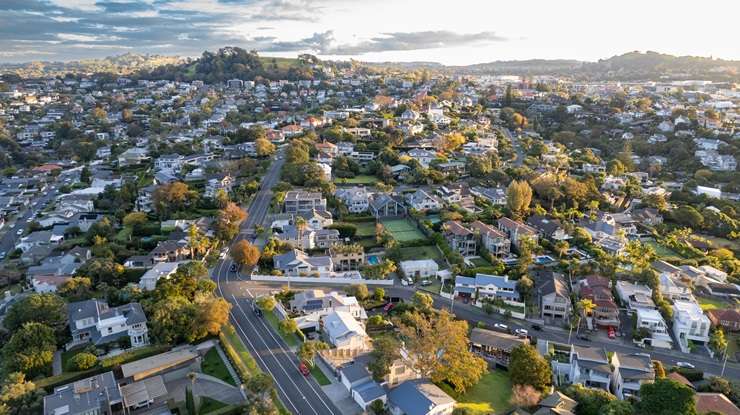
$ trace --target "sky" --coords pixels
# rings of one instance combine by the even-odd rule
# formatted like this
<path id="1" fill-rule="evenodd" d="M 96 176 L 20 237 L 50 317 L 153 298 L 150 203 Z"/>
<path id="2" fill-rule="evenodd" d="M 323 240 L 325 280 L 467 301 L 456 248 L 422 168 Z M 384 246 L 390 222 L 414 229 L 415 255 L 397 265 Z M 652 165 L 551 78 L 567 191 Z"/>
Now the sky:
<path id="1" fill-rule="evenodd" d="M 186 0 L 0 0 L 0 62 L 22 62 L 36 60 L 61 61 L 118 55 L 129 52 L 198 57 L 205 49 L 213 51 L 224 46 L 235 46 L 258 51 L 261 55 L 293 57 L 301 53 L 310 53 L 325 59 L 356 59 L 364 61 L 431 61 L 451 65 L 463 65 L 501 60 L 546 59 L 572 59 L 593 61 L 636 50 L 740 60 L 740 24 L 740 2 L 732 0 L 618 0 L 529 0 L 509 1 L 487 0 Z"/>

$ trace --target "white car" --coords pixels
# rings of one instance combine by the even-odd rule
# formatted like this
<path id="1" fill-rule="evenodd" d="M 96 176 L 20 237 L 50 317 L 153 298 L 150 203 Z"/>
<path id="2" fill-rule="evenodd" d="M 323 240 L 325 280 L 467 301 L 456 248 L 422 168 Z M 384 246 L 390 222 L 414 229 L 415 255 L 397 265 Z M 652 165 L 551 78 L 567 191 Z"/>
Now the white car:
<path id="1" fill-rule="evenodd" d="M 515 333 L 518 337 L 525 338 L 528 336 L 528 331 L 525 329 L 520 328 L 515 330 Z"/>
<path id="2" fill-rule="evenodd" d="M 686 362 L 685 362 L 680 361 L 676 362 L 676 367 L 682 368 L 695 369 L 695 367 L 693 364 Z"/>
<path id="3" fill-rule="evenodd" d="M 20 229 L 15 233 L 20 236 L 21 235 L 23 234 L 23 229 Z"/>
<path id="4" fill-rule="evenodd" d="M 504 331 L 508 332 L 509 331 L 509 327 L 507 325 L 500 323 L 496 323 L 495 325 L 494 323 L 494 328 Z"/>

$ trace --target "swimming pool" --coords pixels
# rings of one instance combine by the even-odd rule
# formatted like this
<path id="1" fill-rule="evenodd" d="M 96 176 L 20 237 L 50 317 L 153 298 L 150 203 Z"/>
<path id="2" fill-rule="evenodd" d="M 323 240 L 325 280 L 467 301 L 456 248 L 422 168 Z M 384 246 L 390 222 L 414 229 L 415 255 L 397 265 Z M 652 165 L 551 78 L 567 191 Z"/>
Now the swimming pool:
<path id="1" fill-rule="evenodd" d="M 378 255 L 368 255 L 367 258 L 367 263 L 370 265 L 376 265 L 380 264 L 380 259 Z"/>

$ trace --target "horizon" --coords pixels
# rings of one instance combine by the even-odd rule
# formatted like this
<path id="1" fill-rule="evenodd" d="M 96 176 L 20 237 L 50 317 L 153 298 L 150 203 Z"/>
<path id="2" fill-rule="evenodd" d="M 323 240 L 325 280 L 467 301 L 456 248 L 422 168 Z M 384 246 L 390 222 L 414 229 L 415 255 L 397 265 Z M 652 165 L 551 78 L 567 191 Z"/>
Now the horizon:
<path id="1" fill-rule="evenodd" d="M 740 60 L 740 51 L 733 42 L 737 35 L 733 18 L 740 13 L 740 5 L 708 0 L 690 14 L 674 3 L 667 9 L 661 5 L 630 0 L 610 6 L 579 0 L 563 4 L 538 0 L 528 0 L 524 14 L 522 5 L 480 3 L 463 0 L 448 8 L 447 3 L 381 0 L 373 3 L 326 0 L 8 0 L 0 4 L 0 63 L 22 63 L 36 61 L 63 62 L 110 57 L 128 53 L 191 57 L 229 45 L 257 51 L 263 56 L 294 57 L 302 53 L 310 53 L 324 60 L 357 60 L 365 62 L 431 62 L 453 67 L 497 61 L 518 61 L 534 59 L 559 59 L 592 62 L 634 51 L 655 51 L 667 55 L 713 57 L 728 60 Z"/>

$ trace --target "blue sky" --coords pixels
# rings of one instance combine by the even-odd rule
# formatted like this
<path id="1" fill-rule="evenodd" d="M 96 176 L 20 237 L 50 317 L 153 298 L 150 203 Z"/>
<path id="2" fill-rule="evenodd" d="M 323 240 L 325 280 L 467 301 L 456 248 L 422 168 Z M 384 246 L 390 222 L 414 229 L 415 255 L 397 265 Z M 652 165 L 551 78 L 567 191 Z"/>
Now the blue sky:
<path id="1" fill-rule="evenodd" d="M 517 2 L 486 0 L 379 0 L 367 1 L 345 0 L 0 0 L 0 61 L 65 60 L 116 55 L 128 52 L 192 56 L 227 45 L 258 50 L 262 55 L 291 56 L 307 52 L 324 58 L 375 61 L 433 61 L 449 64 L 467 64 L 501 60 L 540 58 L 561 58 L 593 61 L 634 50 L 740 59 L 740 49 L 736 42 L 740 36 L 735 19 L 740 15 L 740 2 L 713 0 L 699 2 L 658 0 L 650 1 L 522 0 Z"/>

